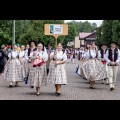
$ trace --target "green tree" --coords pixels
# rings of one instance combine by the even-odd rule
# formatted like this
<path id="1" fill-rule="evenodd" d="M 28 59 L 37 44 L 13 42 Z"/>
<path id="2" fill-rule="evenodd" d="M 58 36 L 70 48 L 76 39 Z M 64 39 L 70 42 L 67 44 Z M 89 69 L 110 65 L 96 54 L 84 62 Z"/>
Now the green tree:
<path id="1" fill-rule="evenodd" d="M 113 28 L 112 26 L 113 38 L 112 36 L 113 40 L 117 41 L 118 39 L 119 37 L 120 39 L 120 20 L 113 20 Z"/>
<path id="2" fill-rule="evenodd" d="M 104 20 L 102 26 L 102 30 L 103 34 L 102 38 L 102 42 L 105 42 L 109 47 L 112 40 L 113 34 L 112 30 L 113 20 Z"/>

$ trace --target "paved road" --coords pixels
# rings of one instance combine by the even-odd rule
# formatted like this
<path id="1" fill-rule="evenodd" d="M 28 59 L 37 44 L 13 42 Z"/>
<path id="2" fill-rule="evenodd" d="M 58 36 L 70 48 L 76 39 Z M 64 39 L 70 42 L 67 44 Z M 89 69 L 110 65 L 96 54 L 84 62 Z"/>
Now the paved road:
<path id="1" fill-rule="evenodd" d="M 87 81 L 85 80 L 84 80 L 76 74 L 75 73 L 76 68 L 77 64 L 78 63 L 72 64 L 73 63 L 68 63 L 66 64 L 67 74 L 68 83 L 67 85 L 62 87 L 62 92 L 61 96 L 57 96 L 53 93 L 55 92 L 54 85 L 50 85 L 50 84 L 46 87 L 42 87 L 40 96 L 36 96 L 35 91 L 34 89 L 30 89 L 29 86 L 24 84 L 25 83 L 21 83 L 20 82 L 19 87 L 9 88 L 9 83 L 3 80 L 1 75 L 0 80 L 0 100 L 120 100 L 120 68 L 119 70 L 117 82 L 116 89 L 115 91 L 111 91 L 109 90 L 109 86 L 102 84 L 99 80 L 96 84 L 96 89 L 92 90 L 93 89 L 89 89 L 89 85 Z"/>

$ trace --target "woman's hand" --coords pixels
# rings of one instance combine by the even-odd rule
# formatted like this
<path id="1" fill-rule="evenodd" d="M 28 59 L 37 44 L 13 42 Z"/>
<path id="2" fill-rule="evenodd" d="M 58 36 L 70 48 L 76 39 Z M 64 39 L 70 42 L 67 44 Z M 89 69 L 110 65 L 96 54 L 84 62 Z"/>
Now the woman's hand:
<path id="1" fill-rule="evenodd" d="M 40 59 L 40 57 L 38 56 L 36 56 L 36 59 Z"/>
<path id="2" fill-rule="evenodd" d="M 59 65 L 60 63 L 60 61 L 56 61 L 55 64 L 55 65 Z"/>
<path id="3" fill-rule="evenodd" d="M 28 62 L 31 63 L 31 59 L 29 59 Z"/>

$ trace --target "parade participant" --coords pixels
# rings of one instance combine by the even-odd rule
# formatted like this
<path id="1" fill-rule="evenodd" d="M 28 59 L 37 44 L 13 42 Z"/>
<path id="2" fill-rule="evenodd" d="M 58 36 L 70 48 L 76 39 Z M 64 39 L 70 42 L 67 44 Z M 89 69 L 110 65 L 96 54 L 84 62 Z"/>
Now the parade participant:
<path id="1" fill-rule="evenodd" d="M 55 84 L 56 91 L 55 94 L 57 94 L 59 96 L 61 93 L 61 85 L 65 85 L 67 84 L 66 71 L 65 64 L 67 60 L 67 56 L 65 52 L 62 51 L 62 46 L 60 42 L 57 46 L 57 47 L 56 51 L 51 53 L 50 57 L 52 61 L 51 60 L 49 71 L 50 69 L 48 76 L 48 82 L 51 83 Z"/>
<path id="2" fill-rule="evenodd" d="M 102 80 L 102 84 L 104 84 L 106 79 L 106 83 L 108 85 L 109 85 L 108 80 L 107 72 L 108 68 L 107 70 L 106 58 L 107 46 L 104 42 L 101 46 L 100 50 L 98 52 L 98 58 L 103 64 L 106 70 L 106 78 Z"/>
<path id="3" fill-rule="evenodd" d="M 30 47 L 29 43 L 28 45 L 27 43 L 25 50 L 28 50 Z"/>
<path id="4" fill-rule="evenodd" d="M 7 56 L 10 52 L 11 53 L 12 50 L 10 49 L 12 48 L 11 45 L 8 45 L 7 48 Z"/>
<path id="5" fill-rule="evenodd" d="M 81 68 L 84 74 L 86 79 L 89 80 L 90 86 L 91 89 L 95 89 L 95 81 L 97 80 L 101 80 L 105 78 L 106 76 L 106 70 L 104 68 L 104 64 L 103 66 L 102 62 L 98 61 L 97 58 L 98 53 L 96 49 L 96 45 L 94 44 L 93 43 L 90 49 L 91 50 L 87 50 L 89 51 L 85 53 L 84 58 L 85 59 Z"/>
<path id="6" fill-rule="evenodd" d="M 25 58 L 25 46 L 23 44 L 21 47 L 21 51 L 19 53 L 19 58 L 21 62 L 24 67 L 25 75 L 25 79 L 28 75 L 28 66 L 27 62 Z"/>
<path id="7" fill-rule="evenodd" d="M 75 49 L 72 49 L 72 62 L 74 65 L 75 61 Z"/>
<path id="8" fill-rule="evenodd" d="M 83 57 L 84 52 L 85 52 L 83 47 L 82 46 L 78 52 L 78 61 L 80 61 Z"/>
<path id="9" fill-rule="evenodd" d="M 20 52 L 21 50 L 20 46 L 21 45 L 17 44 L 17 51 Z"/>
<path id="10" fill-rule="evenodd" d="M 46 62 L 47 74 L 48 76 L 49 70 L 49 66 L 51 61 L 50 58 L 50 54 L 51 54 L 53 50 L 52 51 L 52 47 L 49 43 L 48 46 L 47 52 L 48 56 L 48 61 Z"/>
<path id="11" fill-rule="evenodd" d="M 118 68 L 120 60 L 120 51 L 117 47 L 117 42 L 111 42 L 111 48 L 109 49 L 108 50 L 106 54 L 106 58 L 108 67 L 108 76 L 110 88 L 111 91 L 115 89 L 116 78 L 117 76 Z"/>
<path id="12" fill-rule="evenodd" d="M 77 70 L 77 74 L 81 76 L 82 78 L 86 80 L 87 79 L 84 74 L 82 67 L 83 63 L 88 59 L 89 59 L 89 56 L 86 56 L 87 52 L 90 50 L 91 46 L 86 46 L 84 50 L 83 52 L 82 50 L 82 53 L 79 63 Z M 78 74 L 78 72 L 79 72 L 79 73 Z"/>
<path id="13" fill-rule="evenodd" d="M 34 81 L 34 87 L 36 87 L 36 90 L 38 96 L 40 93 L 40 88 L 42 85 L 46 85 L 47 81 L 47 76 L 46 67 L 46 63 L 48 59 L 48 55 L 47 53 L 43 51 L 43 46 L 40 42 L 40 44 L 38 44 L 37 51 L 33 51 L 30 55 L 31 64 L 30 65 L 30 71 L 28 79 L 32 81 Z"/>
<path id="14" fill-rule="evenodd" d="M 28 49 L 26 49 L 25 54 L 25 59 L 27 60 L 28 64 L 28 74 L 29 72 L 29 66 L 31 62 L 30 55 L 30 53 L 37 50 L 36 45 L 36 41 L 33 40 L 29 42 L 30 48 Z M 33 88 L 34 88 L 34 84 L 33 86 L 34 81 L 30 81 L 30 87 Z M 28 79 L 28 75 L 27 78 L 25 79 Z"/>
<path id="15" fill-rule="evenodd" d="M 66 50 L 67 54 L 66 52 L 67 56 L 67 63 L 70 63 L 71 53 L 69 49 Z"/>
<path id="16" fill-rule="evenodd" d="M 11 53 L 10 52 L 8 56 L 9 58 L 9 59 L 6 64 L 4 74 L 4 80 L 11 82 L 10 83 L 10 87 L 14 86 L 13 85 L 14 82 L 16 87 L 17 85 L 18 87 L 18 82 L 22 82 L 24 80 L 25 76 L 24 69 L 19 59 L 19 54 L 17 50 L 17 46 L 15 44 Z"/>
<path id="17" fill-rule="evenodd" d="M 4 67 L 7 61 L 8 57 L 6 53 L 6 46 L 4 45 L 1 46 L 0 55 L 0 74 L 2 74 L 4 70 Z"/>
<path id="18" fill-rule="evenodd" d="M 43 46 L 43 51 L 46 52 L 47 52 L 47 50 L 45 46 L 43 41 L 42 40 L 38 40 L 38 44 L 42 44 Z"/>

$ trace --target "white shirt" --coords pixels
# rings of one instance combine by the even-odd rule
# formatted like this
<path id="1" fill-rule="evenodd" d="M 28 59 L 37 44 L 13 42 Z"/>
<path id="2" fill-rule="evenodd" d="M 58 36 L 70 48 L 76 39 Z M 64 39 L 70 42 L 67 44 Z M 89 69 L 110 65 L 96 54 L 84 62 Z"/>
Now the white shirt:
<path id="1" fill-rule="evenodd" d="M 85 59 L 89 59 L 90 57 L 90 53 L 92 58 L 96 58 L 96 50 L 89 50 L 85 52 L 83 56 L 84 56 Z"/>
<path id="2" fill-rule="evenodd" d="M 106 60 L 106 55 L 105 50 L 107 52 L 105 48 L 103 55 L 103 58 L 101 58 L 102 56 L 100 50 L 98 52 L 98 59 L 102 59 Z"/>
<path id="3" fill-rule="evenodd" d="M 29 58 L 28 54 L 28 50 L 29 49 L 25 50 L 25 59 L 28 60 Z M 32 53 L 34 48 L 35 49 L 35 47 L 33 48 L 30 48 L 31 50 Z"/>
<path id="4" fill-rule="evenodd" d="M 33 57 L 34 54 L 32 53 L 36 52 L 35 53 L 37 57 L 39 54 L 40 58 L 41 58 L 46 62 L 48 60 L 48 56 L 47 52 L 42 51 L 38 51 L 37 49 L 37 51 L 33 51 L 33 52 L 30 53 L 30 57 Z"/>
<path id="5" fill-rule="evenodd" d="M 14 59 L 18 57 L 18 54 L 19 56 L 17 49 L 16 51 L 12 51 L 12 52 L 8 54 L 8 56 L 10 59 L 13 58 L 14 58 Z"/>
<path id="6" fill-rule="evenodd" d="M 19 55 L 20 58 L 25 57 L 25 51 L 21 51 L 20 50 Z"/>
<path id="7" fill-rule="evenodd" d="M 65 52 L 64 54 L 63 51 L 57 51 L 56 58 L 54 58 L 58 60 L 62 60 L 62 59 L 66 61 L 67 60 L 67 56 Z M 50 57 L 54 55 L 54 53 L 53 51 L 50 55 Z"/>

